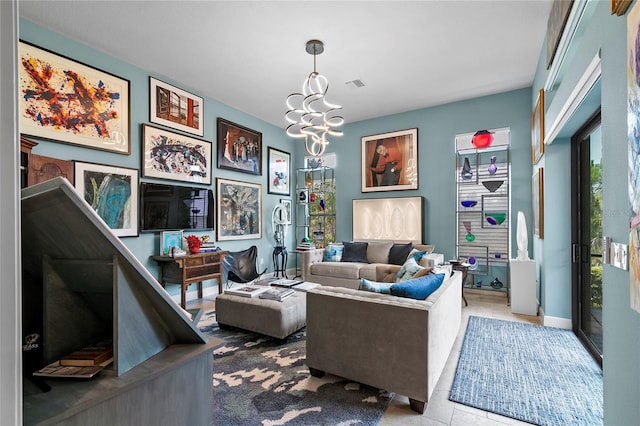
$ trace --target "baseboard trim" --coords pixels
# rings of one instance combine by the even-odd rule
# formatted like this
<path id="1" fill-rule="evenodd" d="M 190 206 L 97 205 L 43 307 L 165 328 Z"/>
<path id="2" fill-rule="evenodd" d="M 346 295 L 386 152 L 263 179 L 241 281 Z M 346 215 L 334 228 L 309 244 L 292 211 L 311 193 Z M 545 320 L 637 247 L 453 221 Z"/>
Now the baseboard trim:
<path id="1" fill-rule="evenodd" d="M 549 316 L 545 315 L 542 307 L 540 307 L 539 310 L 543 325 L 546 326 L 559 328 L 566 329 L 572 329 L 572 320 L 569 318 L 565 318 Z"/>

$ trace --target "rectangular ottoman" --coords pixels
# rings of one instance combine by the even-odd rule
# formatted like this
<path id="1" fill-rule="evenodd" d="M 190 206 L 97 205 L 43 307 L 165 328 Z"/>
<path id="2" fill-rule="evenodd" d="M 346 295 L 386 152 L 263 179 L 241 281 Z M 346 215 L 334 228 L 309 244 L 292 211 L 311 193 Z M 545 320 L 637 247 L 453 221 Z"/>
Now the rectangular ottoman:
<path id="1" fill-rule="evenodd" d="M 231 326 L 266 335 L 279 339 L 283 339 L 306 325 L 306 292 L 296 291 L 293 295 L 281 301 L 268 300 L 257 297 L 243 297 L 224 293 L 217 296 L 215 306 L 217 322 L 221 327 Z"/>

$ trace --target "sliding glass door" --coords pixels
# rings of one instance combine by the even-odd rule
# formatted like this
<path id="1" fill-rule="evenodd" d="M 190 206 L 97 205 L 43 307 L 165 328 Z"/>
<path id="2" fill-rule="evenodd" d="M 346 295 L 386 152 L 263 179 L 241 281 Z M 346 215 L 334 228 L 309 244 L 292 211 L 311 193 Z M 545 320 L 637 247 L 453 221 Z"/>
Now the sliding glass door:
<path id="1" fill-rule="evenodd" d="M 602 167 L 601 118 L 599 112 L 572 137 L 573 166 L 572 181 L 574 198 L 572 204 L 573 222 L 572 227 L 573 292 L 573 328 L 586 347 L 601 364 L 603 354 L 602 299 Z"/>

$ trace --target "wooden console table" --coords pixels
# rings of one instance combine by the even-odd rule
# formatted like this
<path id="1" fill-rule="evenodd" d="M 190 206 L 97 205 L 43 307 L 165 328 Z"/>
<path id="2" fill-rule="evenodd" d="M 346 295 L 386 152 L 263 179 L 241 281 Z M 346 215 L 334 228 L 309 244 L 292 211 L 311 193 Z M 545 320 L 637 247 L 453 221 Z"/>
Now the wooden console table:
<path id="1" fill-rule="evenodd" d="M 185 308 L 186 301 L 186 291 L 190 284 L 194 283 L 198 283 L 198 297 L 202 299 L 202 281 L 213 279 L 217 279 L 218 283 L 219 294 L 223 293 L 222 282 L 222 261 L 227 253 L 226 251 L 218 251 L 220 252 L 201 253 L 175 257 L 160 255 L 151 256 L 151 258 L 159 264 L 158 280 L 163 287 L 168 283 L 174 283 L 181 284 L 180 305 Z"/>

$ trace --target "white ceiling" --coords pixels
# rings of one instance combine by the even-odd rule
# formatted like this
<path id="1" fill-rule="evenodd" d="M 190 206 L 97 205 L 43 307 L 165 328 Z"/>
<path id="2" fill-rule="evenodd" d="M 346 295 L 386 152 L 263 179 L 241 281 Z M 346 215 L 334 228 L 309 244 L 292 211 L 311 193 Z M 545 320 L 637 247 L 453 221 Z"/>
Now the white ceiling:
<path id="1" fill-rule="evenodd" d="M 543 43 L 552 0 L 390 1 L 60 1 L 19 0 L 20 16 L 143 69 L 155 77 L 172 82 L 198 95 L 212 98 L 280 127 L 285 128 L 286 96 L 301 89 L 303 81 L 313 69 L 313 57 L 305 52 L 305 43 L 311 39 L 323 40 L 325 52 L 317 57 L 317 71 L 326 76 L 330 83 L 326 100 L 343 106 L 343 116 L 348 123 L 531 86 Z M 360 79 L 366 85 L 360 89 L 344 83 Z"/>

